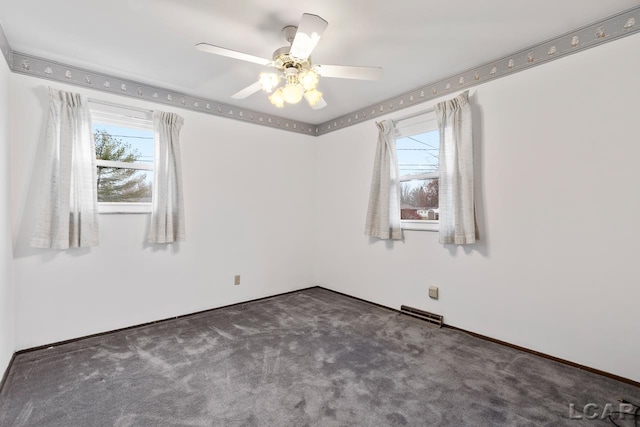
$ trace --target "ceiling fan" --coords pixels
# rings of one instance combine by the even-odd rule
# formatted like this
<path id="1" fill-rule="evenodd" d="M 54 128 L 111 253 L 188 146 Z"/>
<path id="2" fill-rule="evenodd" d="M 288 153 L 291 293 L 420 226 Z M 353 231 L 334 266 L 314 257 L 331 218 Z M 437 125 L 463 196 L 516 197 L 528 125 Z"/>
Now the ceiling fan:
<path id="1" fill-rule="evenodd" d="M 321 109 L 327 105 L 321 93 L 317 88 L 320 77 L 325 77 L 370 80 L 379 80 L 382 75 L 382 68 L 374 67 L 328 65 L 312 64 L 310 55 L 327 26 L 328 22 L 316 15 L 304 13 L 298 26 L 285 26 L 282 31 L 290 45 L 279 48 L 274 52 L 271 60 L 204 43 L 197 43 L 196 48 L 201 51 L 255 63 L 275 69 L 275 72 L 261 72 L 258 81 L 231 96 L 235 99 L 244 99 L 261 90 L 272 94 L 268 97 L 272 104 L 279 108 L 283 107 L 285 103 L 296 104 L 304 97 L 312 109 Z M 280 86 L 281 81 L 285 83 Z"/>

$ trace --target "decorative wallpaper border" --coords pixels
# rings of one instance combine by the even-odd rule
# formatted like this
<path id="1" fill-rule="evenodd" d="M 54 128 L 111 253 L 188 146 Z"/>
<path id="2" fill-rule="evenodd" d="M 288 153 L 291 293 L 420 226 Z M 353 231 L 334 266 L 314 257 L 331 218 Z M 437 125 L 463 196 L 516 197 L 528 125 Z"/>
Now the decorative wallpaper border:
<path id="1" fill-rule="evenodd" d="M 314 125 L 224 104 L 214 100 L 186 95 L 179 92 L 68 65 L 13 51 L 0 25 L 0 48 L 10 68 L 14 72 L 149 101 L 270 127 L 314 136 L 318 136 L 368 120 L 372 118 L 415 105 L 527 69 L 636 33 L 640 31 L 640 5 L 633 8 L 498 59 L 397 96 L 348 114 L 330 120 L 319 125 Z"/>
<path id="2" fill-rule="evenodd" d="M 470 69 L 462 73 L 456 74 L 384 101 L 334 119 L 318 125 L 317 135 L 321 135 L 385 114 L 418 104 L 461 90 L 518 72 L 554 60 L 636 33 L 640 30 L 640 6 L 639 6 L 569 32 L 501 58 Z"/>
<path id="3" fill-rule="evenodd" d="M 7 38 L 1 25 L 0 26 L 0 49 L 10 69 L 12 68 L 12 52 Z"/>
<path id="4" fill-rule="evenodd" d="M 72 66 L 13 51 L 13 62 L 12 71 L 18 73 L 88 88 L 101 91 L 191 110 L 227 118 L 309 135 L 316 135 L 317 126 L 301 122 L 224 104 L 214 100 L 190 96 L 179 92 Z"/>

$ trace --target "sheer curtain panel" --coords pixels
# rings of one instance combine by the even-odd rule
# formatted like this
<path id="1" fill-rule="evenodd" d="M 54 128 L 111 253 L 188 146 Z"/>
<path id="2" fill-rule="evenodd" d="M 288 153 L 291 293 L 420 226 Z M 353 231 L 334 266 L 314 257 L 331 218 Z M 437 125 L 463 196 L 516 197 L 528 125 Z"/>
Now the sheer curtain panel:
<path id="1" fill-rule="evenodd" d="M 473 244 L 476 239 L 473 156 L 472 125 L 471 109 L 468 98 L 468 91 L 453 99 L 442 102 L 435 106 L 440 135 L 440 178 L 439 207 L 440 211 L 439 228 L 439 241 L 443 244 Z"/>
<path id="2" fill-rule="evenodd" d="M 396 144 L 394 134 L 393 124 L 391 120 L 376 123 L 379 132 L 373 171 L 365 230 L 367 236 L 383 239 L 390 239 L 399 240 L 403 238 L 400 216 L 399 175 L 396 153 Z"/>
<path id="3" fill-rule="evenodd" d="M 39 203 L 34 230 L 31 241 L 32 247 L 61 249 L 96 246 L 99 240 L 96 176 L 96 160 L 91 119 L 87 99 L 78 94 L 56 90 L 49 88 L 49 108 L 42 165 L 43 178 L 39 194 Z"/>
<path id="4" fill-rule="evenodd" d="M 149 243 L 171 243 L 185 240 L 185 229 L 182 184 L 181 161 L 179 142 L 179 135 L 183 122 L 183 118 L 176 114 L 156 111 L 153 116 L 154 126 L 154 135 L 156 162 L 154 172 L 154 177 L 151 221 Z"/>

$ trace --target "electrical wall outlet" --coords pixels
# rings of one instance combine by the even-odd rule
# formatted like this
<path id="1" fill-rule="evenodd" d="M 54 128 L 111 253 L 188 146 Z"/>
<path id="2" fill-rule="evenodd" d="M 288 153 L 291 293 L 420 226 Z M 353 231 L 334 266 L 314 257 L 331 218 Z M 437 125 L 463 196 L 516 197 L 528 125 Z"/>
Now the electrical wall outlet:
<path id="1" fill-rule="evenodd" d="M 234 285 L 240 285 L 240 275 L 235 275 L 234 280 Z"/>
<path id="2" fill-rule="evenodd" d="M 435 286 L 430 286 L 429 289 L 429 297 L 437 300 L 439 297 L 439 288 Z"/>

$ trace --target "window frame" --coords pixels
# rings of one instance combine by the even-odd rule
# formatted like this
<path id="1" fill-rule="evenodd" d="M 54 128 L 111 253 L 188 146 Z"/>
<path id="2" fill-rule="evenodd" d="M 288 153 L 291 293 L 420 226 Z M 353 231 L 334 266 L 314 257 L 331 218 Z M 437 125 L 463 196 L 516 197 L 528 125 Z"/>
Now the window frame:
<path id="1" fill-rule="evenodd" d="M 394 128 L 394 135 L 396 140 L 439 130 L 437 122 L 437 118 L 433 109 L 422 111 L 397 119 L 393 120 Z M 429 231 L 439 231 L 439 220 L 407 220 L 401 219 L 401 229 L 406 230 Z M 439 170 L 436 172 L 431 172 L 398 176 L 398 187 L 403 182 L 432 179 L 440 179 Z M 398 153 L 396 145 L 396 159 Z"/>
<path id="2" fill-rule="evenodd" d="M 153 111 L 118 105 L 95 100 L 89 100 L 90 111 L 92 120 L 92 129 L 94 122 L 103 123 L 112 125 L 153 131 Z M 152 212 L 152 202 L 98 202 L 98 214 L 147 214 Z M 155 146 L 154 149 L 154 160 L 153 164 L 137 162 L 132 163 L 98 159 L 96 159 L 96 166 L 108 167 L 112 168 L 154 171 L 155 167 Z"/>

